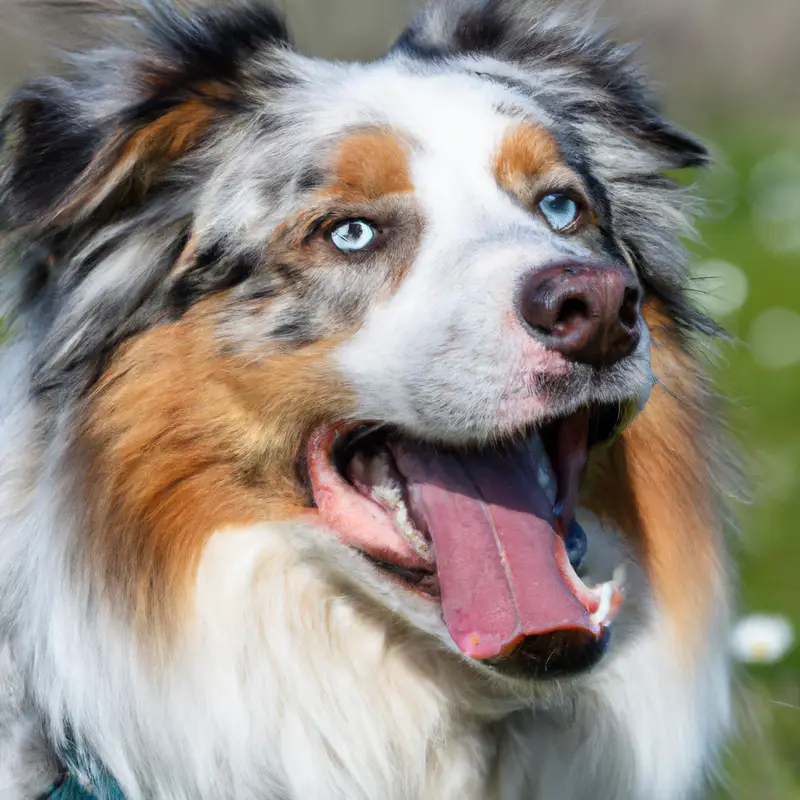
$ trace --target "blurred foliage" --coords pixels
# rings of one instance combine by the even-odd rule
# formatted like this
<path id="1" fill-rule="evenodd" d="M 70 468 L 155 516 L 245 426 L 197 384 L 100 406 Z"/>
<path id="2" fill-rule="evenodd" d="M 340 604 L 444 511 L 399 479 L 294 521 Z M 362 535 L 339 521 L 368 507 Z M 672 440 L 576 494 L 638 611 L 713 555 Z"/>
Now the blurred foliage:
<path id="1" fill-rule="evenodd" d="M 740 572 L 740 612 L 766 612 L 786 615 L 800 634 L 800 593 L 797 588 L 800 563 L 800 540 L 795 527 L 800 516 L 800 362 L 778 369 L 764 364 L 750 344 L 754 323 L 765 310 L 777 307 L 800 313 L 800 250 L 777 252 L 785 248 L 765 235 L 763 214 L 757 213 L 755 177 L 764 172 L 763 165 L 777 156 L 800 159 L 800 138 L 797 130 L 731 132 L 729 124 L 707 130 L 708 138 L 719 146 L 721 166 L 700 181 L 700 189 L 712 198 L 710 218 L 701 224 L 703 243 L 694 248 L 698 259 L 722 259 L 741 269 L 749 279 L 747 297 L 740 309 L 720 319 L 734 336 L 734 344 L 725 347 L 719 382 L 732 400 L 729 415 L 732 432 L 742 444 L 748 478 L 753 490 L 753 503 L 738 507 L 741 535 L 732 537 Z M 720 791 L 714 796 L 739 800 L 800 800 L 800 647 L 796 646 L 784 660 L 774 666 L 750 668 L 741 673 L 740 736 L 727 757 Z M 794 186 L 795 197 L 800 197 L 800 182 Z M 800 214 L 794 226 L 800 229 Z"/>

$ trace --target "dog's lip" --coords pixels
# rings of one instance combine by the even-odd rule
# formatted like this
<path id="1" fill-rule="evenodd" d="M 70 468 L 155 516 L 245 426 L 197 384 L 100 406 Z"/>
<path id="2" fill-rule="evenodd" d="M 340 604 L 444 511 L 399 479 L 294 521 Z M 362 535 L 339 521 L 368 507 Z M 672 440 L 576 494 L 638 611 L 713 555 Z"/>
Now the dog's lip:
<path id="1" fill-rule="evenodd" d="M 434 571 L 434 562 L 423 558 L 400 536 L 393 533 L 388 536 L 383 519 L 385 512 L 378 506 L 360 495 L 350 486 L 337 469 L 330 455 L 338 441 L 366 423 L 359 421 L 320 426 L 312 433 L 307 446 L 308 471 L 312 478 L 317 506 L 326 505 L 326 522 L 339 531 L 347 530 L 347 544 L 363 552 L 375 561 L 390 564 L 404 569 Z M 343 497 L 358 505 L 359 514 L 355 515 L 356 523 L 347 514 L 348 507 L 342 508 L 339 502 L 325 502 L 336 497 Z"/>
<path id="2" fill-rule="evenodd" d="M 341 525 L 347 527 L 346 544 L 360 552 L 381 574 L 385 579 L 427 601 L 438 603 L 440 599 L 440 591 L 434 561 L 423 558 L 401 537 L 394 534 L 375 539 L 375 530 L 380 531 L 382 526 L 378 525 L 368 529 L 362 526 L 353 526 L 351 521 L 341 520 Z M 370 509 L 377 520 L 385 512 L 376 505 L 372 508 L 368 499 L 356 496 L 356 492 L 343 477 L 336 465 L 333 455 L 338 445 L 360 428 L 378 424 L 365 420 L 338 423 L 319 427 L 312 434 L 308 442 L 306 452 L 306 467 L 315 487 L 315 501 L 317 507 L 307 512 L 315 524 L 321 524 L 331 527 L 330 512 L 324 519 L 318 508 L 320 500 L 324 501 L 324 495 L 339 492 L 347 493 L 365 509 Z M 334 517 L 333 528 L 338 528 Z"/>

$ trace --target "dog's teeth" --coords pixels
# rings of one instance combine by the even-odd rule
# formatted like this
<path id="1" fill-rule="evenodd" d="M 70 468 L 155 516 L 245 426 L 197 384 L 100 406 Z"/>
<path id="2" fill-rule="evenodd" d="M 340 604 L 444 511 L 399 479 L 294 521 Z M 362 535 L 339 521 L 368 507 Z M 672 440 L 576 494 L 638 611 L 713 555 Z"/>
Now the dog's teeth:
<path id="1" fill-rule="evenodd" d="M 612 599 L 615 586 L 614 580 L 601 585 L 599 588 L 599 605 L 597 609 L 591 616 L 591 620 L 596 624 L 600 625 L 604 624 L 611 611 Z"/>
<path id="2" fill-rule="evenodd" d="M 390 514 L 399 533 L 423 559 L 429 562 L 433 561 L 432 544 L 414 525 L 405 502 L 404 490 L 388 453 L 382 452 L 368 458 L 362 453 L 355 453 L 348 467 L 348 477 L 359 491 L 373 500 Z"/>
<path id="3" fill-rule="evenodd" d="M 409 512 L 403 497 L 403 492 L 400 486 L 390 483 L 373 486 L 371 494 L 373 499 L 390 512 L 397 528 L 406 540 L 422 558 L 428 561 L 432 559 L 431 543 L 416 529 L 410 517 Z"/>

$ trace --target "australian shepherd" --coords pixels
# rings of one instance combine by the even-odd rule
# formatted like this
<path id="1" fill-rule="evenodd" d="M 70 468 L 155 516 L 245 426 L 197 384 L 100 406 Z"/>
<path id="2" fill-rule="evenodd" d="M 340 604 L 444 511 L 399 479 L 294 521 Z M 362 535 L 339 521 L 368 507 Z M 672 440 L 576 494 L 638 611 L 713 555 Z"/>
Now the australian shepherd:
<path id="1" fill-rule="evenodd" d="M 706 163 L 705 146 L 666 120 L 626 49 L 609 41 L 585 11 L 542 0 L 433 0 L 385 56 L 374 63 L 330 63 L 298 54 L 275 12 L 256 1 L 190 7 L 166 0 L 74 3 L 95 25 L 97 43 L 69 58 L 60 75 L 28 83 L 9 96 L 3 113 L 0 190 L 5 338 L 0 366 L 0 620 L 5 691 L 0 708 L 1 797 L 31 799 L 67 768 L 114 783 L 128 800 L 556 800 L 671 800 L 701 793 L 730 724 L 730 696 L 726 640 L 732 592 L 724 547 L 728 462 L 702 350 L 715 326 L 689 303 L 683 236 L 691 230 L 692 198 L 667 172 Z"/>

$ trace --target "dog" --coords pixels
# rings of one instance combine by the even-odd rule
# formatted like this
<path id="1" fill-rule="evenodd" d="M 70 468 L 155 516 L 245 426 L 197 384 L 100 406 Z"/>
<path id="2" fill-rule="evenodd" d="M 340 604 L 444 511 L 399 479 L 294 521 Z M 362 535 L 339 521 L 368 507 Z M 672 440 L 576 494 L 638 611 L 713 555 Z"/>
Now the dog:
<path id="1" fill-rule="evenodd" d="M 65 767 L 93 785 L 97 798 L 113 783 L 129 800 L 301 799 L 436 800 L 671 799 L 701 795 L 732 724 L 727 643 L 733 576 L 723 541 L 733 469 L 704 352 L 718 329 L 691 303 L 682 236 L 690 232 L 696 202 L 666 172 L 706 165 L 706 146 L 666 119 L 626 48 L 615 44 L 586 10 L 540 0 L 432 0 L 381 61 L 333 64 L 297 53 L 279 16 L 258 1 L 189 7 L 162 0 L 74 4 L 101 33 L 57 75 L 26 84 L 9 96 L 2 117 L 3 343 L 0 442 L 0 607 L 6 698 L 1 717 L 3 798 L 29 798 L 47 790 Z"/>

